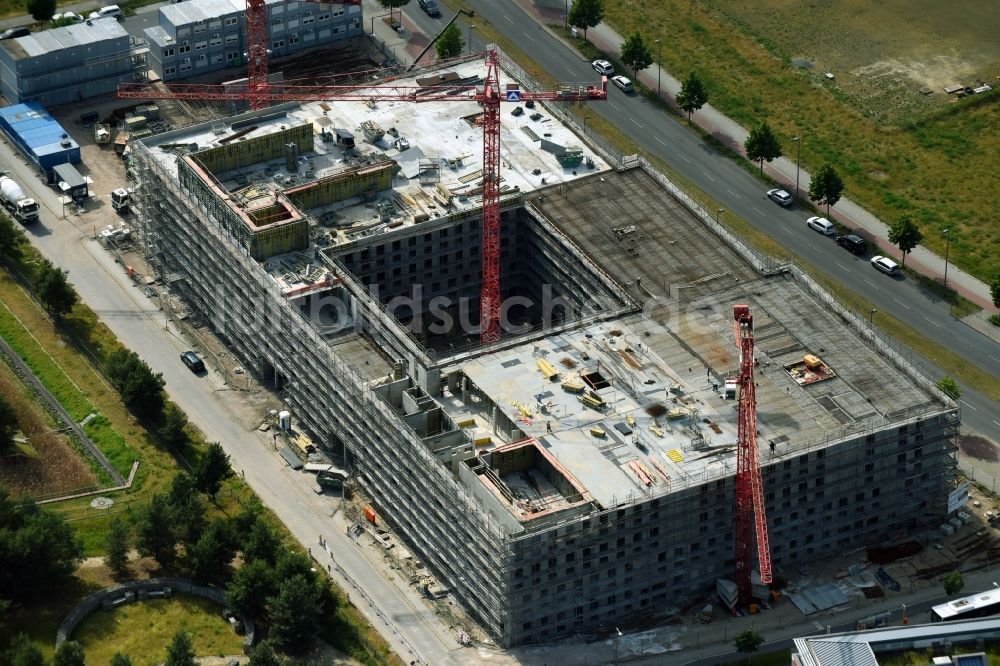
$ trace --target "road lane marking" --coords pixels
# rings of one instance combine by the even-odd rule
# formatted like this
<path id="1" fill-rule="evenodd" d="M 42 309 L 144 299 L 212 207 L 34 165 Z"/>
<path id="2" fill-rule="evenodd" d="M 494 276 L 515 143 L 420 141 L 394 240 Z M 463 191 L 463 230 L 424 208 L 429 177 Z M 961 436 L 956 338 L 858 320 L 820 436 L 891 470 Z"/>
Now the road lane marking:
<path id="1" fill-rule="evenodd" d="M 732 191 L 727 189 L 727 193 L 737 199 L 742 198 L 741 195 L 738 194 Z"/>
<path id="2" fill-rule="evenodd" d="M 965 400 L 961 400 L 962 403 L 973 410 L 974 411 L 978 411 L 978 409 L 966 401 Z"/>
<path id="3" fill-rule="evenodd" d="M 766 214 L 755 206 L 753 206 L 752 209 L 757 213 L 762 216 L 766 217 Z"/>
<path id="4" fill-rule="evenodd" d="M 909 310 L 911 307 L 898 299 L 894 298 L 893 300 L 898 304 Z"/>
<path id="5" fill-rule="evenodd" d="M 879 287 L 873 283 L 866 279 L 864 279 L 864 283 L 865 282 L 869 285 L 876 290 L 879 290 Z"/>
<path id="6" fill-rule="evenodd" d="M 662 145 L 667 146 L 668 144 L 658 137 L 654 137 L 656 141 L 662 144 Z"/>
<path id="7" fill-rule="evenodd" d="M 702 170 L 702 173 L 713 182 L 717 182 L 715 178 L 707 172 L 704 170 Z"/>
<path id="8" fill-rule="evenodd" d="M 642 126 L 641 124 L 637 122 L 634 118 L 630 118 L 631 121 L 639 127 L 641 128 Z"/>
<path id="9" fill-rule="evenodd" d="M 1000 422 L 999 422 L 995 419 L 991 421 L 998 426 L 1000 426 Z"/>
<path id="10" fill-rule="evenodd" d="M 785 227 L 781 227 L 782 230 L 790 235 L 793 235 L 793 233 L 789 228 Z"/>
<path id="11" fill-rule="evenodd" d="M 608 104 L 612 107 L 618 111 L 622 111 L 622 109 L 618 106 L 612 102 L 608 101 Z"/>
<path id="12" fill-rule="evenodd" d="M 508 17 L 509 16 L 504 15 L 504 18 L 513 25 L 514 23 L 515 22 Z"/>
<path id="13" fill-rule="evenodd" d="M 524 34 L 530 41 L 534 42 L 536 41 L 532 36 L 525 32 L 521 33 Z"/>
<path id="14" fill-rule="evenodd" d="M 941 325 L 933 320 L 930 319 L 926 317 L 923 317 L 925 320 L 939 328 L 941 328 Z"/>
<path id="15" fill-rule="evenodd" d="M 807 245 L 812 249 L 815 251 L 818 251 L 818 249 L 815 245 L 810 242 L 807 242 Z"/>
<path id="16" fill-rule="evenodd" d="M 686 162 L 690 163 L 692 161 L 684 155 L 682 154 L 678 154 L 678 156 Z"/>
<path id="17" fill-rule="evenodd" d="M 839 267 L 845 271 L 849 271 L 849 269 L 845 266 L 839 262 L 835 262 Z"/>
<path id="18" fill-rule="evenodd" d="M 990 355 L 989 356 L 991 359 L 1000 363 L 1000 358 L 995 357 L 997 356 Z"/>

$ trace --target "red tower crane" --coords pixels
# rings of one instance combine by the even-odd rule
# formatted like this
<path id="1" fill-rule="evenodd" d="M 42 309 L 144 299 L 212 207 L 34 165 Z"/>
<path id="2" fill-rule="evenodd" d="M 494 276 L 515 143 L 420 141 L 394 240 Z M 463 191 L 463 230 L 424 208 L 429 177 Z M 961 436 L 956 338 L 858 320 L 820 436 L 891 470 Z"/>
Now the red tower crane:
<path id="1" fill-rule="evenodd" d="M 477 101 L 483 108 L 482 268 L 480 304 L 480 342 L 486 344 L 497 341 L 501 334 L 500 309 L 500 106 L 502 102 L 552 101 L 565 102 L 598 101 L 607 99 L 607 76 L 602 77 L 601 85 L 564 85 L 549 91 L 521 91 L 518 84 L 508 83 L 502 92 L 499 77 L 499 58 L 495 49 L 486 52 L 486 77 L 483 85 L 448 85 L 439 92 L 427 87 L 393 84 L 374 86 L 349 85 L 309 86 L 268 83 L 266 48 L 255 57 L 250 56 L 249 83 L 245 90 L 202 84 L 173 84 L 157 91 L 145 83 L 124 83 L 118 87 L 118 98 L 159 99 L 184 99 L 218 101 L 249 101 L 252 108 L 260 108 L 269 103 L 284 101 L 401 101 L 415 102 L 450 101 Z M 248 43 L 250 39 L 250 5 L 264 0 L 248 0 Z M 255 37 L 255 44 L 260 45 L 260 40 Z"/>
<path id="2" fill-rule="evenodd" d="M 736 515 L 735 556 L 736 580 L 741 603 L 748 603 L 751 597 L 751 553 L 754 530 L 756 535 L 761 584 L 768 584 L 772 582 L 771 564 L 761 474 L 757 451 L 756 402 L 754 376 L 754 351 L 753 318 L 748 305 L 734 305 L 734 329 L 736 346 L 740 351 L 740 368 L 737 382 L 739 387 L 736 489 Z"/>

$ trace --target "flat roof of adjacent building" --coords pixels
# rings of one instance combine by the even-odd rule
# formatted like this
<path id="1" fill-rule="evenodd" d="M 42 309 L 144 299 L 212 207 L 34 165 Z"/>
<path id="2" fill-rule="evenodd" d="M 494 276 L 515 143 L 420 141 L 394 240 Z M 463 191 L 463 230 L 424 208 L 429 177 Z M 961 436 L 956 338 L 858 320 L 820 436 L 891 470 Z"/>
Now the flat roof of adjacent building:
<path id="1" fill-rule="evenodd" d="M 179 2 L 162 6 L 159 10 L 160 14 L 173 25 L 178 26 L 209 20 L 236 13 L 241 13 L 245 11 L 246 7 L 245 3 L 238 0 L 190 0 L 186 2 Z"/>
<path id="2" fill-rule="evenodd" d="M 967 621 L 892 627 L 855 632 L 821 635 L 794 639 L 792 663 L 798 666 L 880 666 L 876 653 L 889 650 L 894 654 L 907 649 L 927 647 L 933 644 L 950 644 L 974 643 L 978 640 L 995 640 L 1000 638 L 1000 618 Z"/>
<path id="3" fill-rule="evenodd" d="M 66 49 L 88 45 L 102 41 L 127 38 L 129 32 L 115 19 L 111 17 L 86 21 L 82 23 L 49 29 L 18 38 L 0 41 L 0 46 L 8 51 L 14 59 L 21 59 L 42 56 L 48 53 L 61 51 Z M 69 63 L 74 65 L 83 63 Z"/>

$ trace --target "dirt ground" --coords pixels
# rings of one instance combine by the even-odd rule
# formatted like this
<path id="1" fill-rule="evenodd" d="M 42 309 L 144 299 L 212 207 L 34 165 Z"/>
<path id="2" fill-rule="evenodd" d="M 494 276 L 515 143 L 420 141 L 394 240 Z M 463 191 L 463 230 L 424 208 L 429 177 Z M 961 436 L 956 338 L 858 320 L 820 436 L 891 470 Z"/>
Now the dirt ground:
<path id="1" fill-rule="evenodd" d="M 1000 73 L 1000 41 L 994 35 L 1000 23 L 1000 3 L 965 0 L 944 3 L 933 0 L 888 0 L 881 2 L 846 0 L 839 2 L 792 3 L 788 0 L 705 0 L 706 4 L 721 11 L 799 66 L 805 67 L 818 77 L 833 72 L 837 86 L 844 90 L 860 108 L 881 119 L 892 121 L 913 116 L 947 103 L 951 99 L 942 92 L 949 85 L 973 85 L 983 81 L 997 86 Z M 931 90 L 931 94 L 920 94 L 921 89 Z"/>

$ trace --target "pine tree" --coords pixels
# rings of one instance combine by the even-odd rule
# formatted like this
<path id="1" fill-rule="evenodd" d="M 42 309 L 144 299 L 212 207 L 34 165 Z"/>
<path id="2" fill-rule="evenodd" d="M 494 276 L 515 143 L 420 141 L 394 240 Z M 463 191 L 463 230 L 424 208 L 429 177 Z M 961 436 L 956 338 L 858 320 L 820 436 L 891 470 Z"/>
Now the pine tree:
<path id="1" fill-rule="evenodd" d="M 197 666 L 193 646 L 189 634 L 182 629 L 176 633 L 168 649 L 167 658 L 163 666 Z"/>
<path id="2" fill-rule="evenodd" d="M 174 517 L 168 500 L 165 495 L 157 493 L 152 496 L 148 505 L 141 514 L 138 521 L 137 549 L 141 555 L 153 557 L 161 566 L 168 566 L 176 560 L 176 545 L 177 541 L 174 525 Z"/>
<path id="3" fill-rule="evenodd" d="M 106 537 L 106 546 L 107 550 L 104 562 L 117 578 L 123 578 L 128 574 L 129 566 L 130 534 L 128 528 L 117 516 L 111 522 Z"/>
<path id="4" fill-rule="evenodd" d="M 212 442 L 209 446 L 197 465 L 194 472 L 194 482 L 197 489 L 214 499 L 221 487 L 223 481 L 234 475 L 230 465 L 230 458 L 219 442 Z"/>

